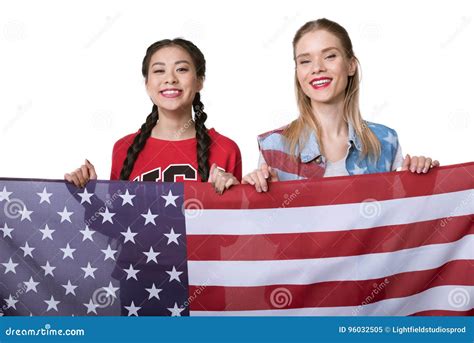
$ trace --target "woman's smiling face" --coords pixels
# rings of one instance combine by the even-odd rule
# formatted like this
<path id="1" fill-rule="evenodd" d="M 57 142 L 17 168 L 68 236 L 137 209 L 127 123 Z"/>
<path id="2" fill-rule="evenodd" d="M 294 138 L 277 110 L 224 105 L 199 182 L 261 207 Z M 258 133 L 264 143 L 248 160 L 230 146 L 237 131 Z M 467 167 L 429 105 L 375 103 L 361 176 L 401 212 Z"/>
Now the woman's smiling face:
<path id="1" fill-rule="evenodd" d="M 146 90 L 153 103 L 158 106 L 159 110 L 174 111 L 184 111 L 190 108 L 196 93 L 200 91 L 203 86 L 203 79 L 197 77 L 196 68 L 193 63 L 191 56 L 183 48 L 176 46 L 169 46 L 160 49 L 154 53 L 151 58 L 146 81 Z"/>
<path id="2" fill-rule="evenodd" d="M 355 74 L 357 65 L 356 60 L 347 58 L 340 41 L 335 35 L 324 30 L 318 30 L 309 32 L 302 36 L 295 46 L 295 53 L 296 73 L 299 84 L 303 91 L 311 100 L 313 106 L 320 103 L 329 104 L 336 104 L 344 100 L 345 92 L 348 82 L 348 78 Z"/>

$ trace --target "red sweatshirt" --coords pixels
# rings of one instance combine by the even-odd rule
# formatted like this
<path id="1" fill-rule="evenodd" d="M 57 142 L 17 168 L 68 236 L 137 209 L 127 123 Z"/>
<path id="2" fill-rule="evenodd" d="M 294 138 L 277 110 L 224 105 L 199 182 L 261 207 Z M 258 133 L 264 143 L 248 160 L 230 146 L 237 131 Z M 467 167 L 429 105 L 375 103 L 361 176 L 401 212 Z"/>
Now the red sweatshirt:
<path id="1" fill-rule="evenodd" d="M 168 141 L 150 137 L 146 142 L 144 147 L 138 156 L 131 174 L 128 180 L 141 181 L 154 181 L 175 182 L 188 180 L 201 181 L 198 171 L 197 154 L 197 140 L 194 138 L 177 141 Z M 213 129 L 208 130 L 211 141 L 209 159 L 209 166 L 216 162 L 217 167 L 231 173 L 240 181 L 242 177 L 242 170 L 241 153 L 236 143 L 230 139 L 220 134 Z M 120 173 L 129 148 L 138 132 L 125 136 L 116 142 L 113 149 L 112 160 L 111 180 L 118 180 L 120 177 Z"/>

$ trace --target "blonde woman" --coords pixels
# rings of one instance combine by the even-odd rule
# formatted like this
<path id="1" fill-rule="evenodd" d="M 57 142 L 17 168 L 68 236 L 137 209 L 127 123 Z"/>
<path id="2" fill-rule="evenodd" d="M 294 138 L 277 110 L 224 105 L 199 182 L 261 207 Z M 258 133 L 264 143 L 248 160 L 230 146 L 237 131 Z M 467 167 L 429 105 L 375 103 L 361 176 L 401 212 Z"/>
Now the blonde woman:
<path id="1" fill-rule="evenodd" d="M 258 192 L 268 191 L 268 181 L 296 180 L 323 177 L 364 174 L 394 171 L 398 169 L 409 170 L 414 173 L 427 173 L 431 168 L 439 166 L 439 162 L 422 156 L 403 158 L 396 131 L 383 125 L 369 122 L 362 119 L 359 107 L 359 63 L 353 51 L 351 40 L 346 30 L 338 24 L 327 19 L 320 19 L 305 23 L 297 32 L 293 41 L 295 68 L 295 83 L 300 116 L 287 126 L 259 135 L 260 160 L 258 169 L 244 176 L 242 183 L 253 184 Z M 220 192 L 236 183 L 236 179 L 229 173 L 219 173 L 216 183 Z"/>

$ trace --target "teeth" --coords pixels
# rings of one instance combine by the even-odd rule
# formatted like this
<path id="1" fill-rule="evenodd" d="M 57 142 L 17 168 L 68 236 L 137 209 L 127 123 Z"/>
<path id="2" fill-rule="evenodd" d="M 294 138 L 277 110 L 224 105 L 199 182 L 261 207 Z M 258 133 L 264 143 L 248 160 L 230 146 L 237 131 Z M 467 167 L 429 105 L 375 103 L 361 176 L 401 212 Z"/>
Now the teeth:
<path id="1" fill-rule="evenodd" d="M 169 95 L 174 95 L 179 93 L 179 91 L 177 90 L 165 90 L 167 91 L 163 91 L 162 94 Z"/>
<path id="2" fill-rule="evenodd" d="M 331 80 L 327 79 L 323 80 L 318 80 L 313 82 L 312 84 L 314 87 L 314 85 L 318 86 L 331 82 Z"/>

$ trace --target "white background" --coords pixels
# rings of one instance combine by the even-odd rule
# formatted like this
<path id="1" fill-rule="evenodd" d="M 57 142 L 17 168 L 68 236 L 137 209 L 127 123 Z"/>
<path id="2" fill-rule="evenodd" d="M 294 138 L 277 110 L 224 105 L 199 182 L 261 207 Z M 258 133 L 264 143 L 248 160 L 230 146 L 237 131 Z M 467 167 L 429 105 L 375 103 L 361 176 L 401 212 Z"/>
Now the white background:
<path id="1" fill-rule="evenodd" d="M 242 150 L 244 174 L 254 168 L 258 161 L 257 134 L 279 127 L 293 120 L 297 115 L 293 85 L 292 38 L 297 29 L 307 21 L 325 17 L 343 24 L 351 36 L 356 54 L 362 65 L 361 108 L 364 119 L 387 125 L 397 130 L 404 153 L 428 155 L 440 160 L 443 165 L 474 161 L 473 137 L 474 133 L 474 40 L 473 5 L 468 1 L 285 1 L 156 1 L 16 1 L 0 2 L 0 177 L 62 178 L 64 173 L 78 167 L 86 157 L 95 165 L 100 179 L 109 178 L 113 143 L 121 137 L 138 129 L 150 111 L 152 105 L 146 94 L 141 73 L 141 62 L 148 46 L 158 40 L 180 36 L 193 41 L 203 52 L 207 60 L 207 76 L 202 98 L 209 116 L 207 124 L 236 141 Z"/>

